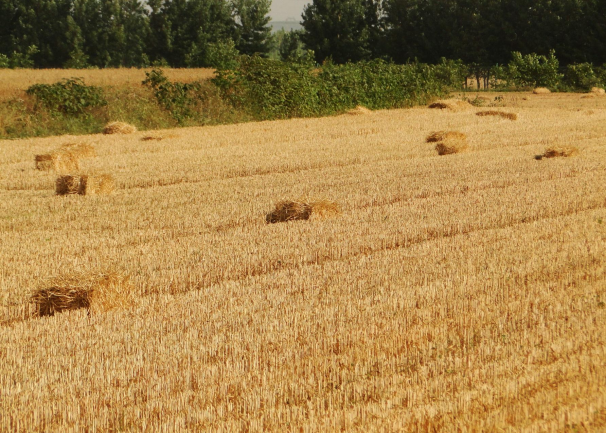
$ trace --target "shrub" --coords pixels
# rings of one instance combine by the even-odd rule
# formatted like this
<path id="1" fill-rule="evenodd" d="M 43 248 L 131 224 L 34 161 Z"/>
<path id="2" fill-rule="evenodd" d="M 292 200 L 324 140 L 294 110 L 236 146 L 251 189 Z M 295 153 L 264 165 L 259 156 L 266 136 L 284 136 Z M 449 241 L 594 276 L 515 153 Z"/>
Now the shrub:
<path id="1" fill-rule="evenodd" d="M 206 124 L 206 111 L 211 111 L 213 115 L 221 114 L 220 101 L 217 101 L 218 97 L 217 89 L 206 83 L 197 81 L 191 83 L 171 82 L 164 74 L 161 70 L 155 69 L 150 72 L 146 72 L 146 78 L 142 84 L 151 89 L 159 105 L 168 112 L 179 124 L 183 124 L 190 120 L 196 120 Z"/>
<path id="2" fill-rule="evenodd" d="M 564 83 L 570 88 L 576 90 L 584 90 L 586 91 L 600 84 L 600 80 L 594 71 L 592 63 L 582 63 L 580 64 L 572 64 L 567 66 L 564 76 Z"/>
<path id="3" fill-rule="evenodd" d="M 514 86 L 521 87 L 542 87 L 557 88 L 560 82 L 562 75 L 558 72 L 559 66 L 559 61 L 555 56 L 555 52 L 551 50 L 549 56 L 538 55 L 533 53 L 524 56 L 518 52 L 512 53 L 513 58 L 508 67 L 508 73 L 510 81 Z"/>
<path id="4" fill-rule="evenodd" d="M 262 58 L 258 56 L 244 56 L 240 58 L 237 69 L 229 70 L 219 70 L 213 81 L 221 90 L 222 95 L 237 108 L 247 111 L 253 116 L 259 119 L 269 119 L 316 116 L 341 112 L 360 105 L 373 109 L 402 107 L 426 103 L 430 97 L 440 94 L 445 86 L 435 75 L 433 68 L 422 64 L 398 65 L 380 60 L 352 64 L 336 65 L 331 62 L 325 62 L 319 69 L 313 60 L 313 52 L 308 52 L 305 56 L 285 62 Z"/>
<path id="5" fill-rule="evenodd" d="M 54 114 L 62 114 L 70 116 L 81 115 L 89 108 L 103 106 L 107 104 L 102 91 L 100 87 L 85 85 L 81 78 L 69 78 L 53 84 L 36 84 L 29 87 L 26 92 L 27 94 L 35 97 L 37 102 Z"/>

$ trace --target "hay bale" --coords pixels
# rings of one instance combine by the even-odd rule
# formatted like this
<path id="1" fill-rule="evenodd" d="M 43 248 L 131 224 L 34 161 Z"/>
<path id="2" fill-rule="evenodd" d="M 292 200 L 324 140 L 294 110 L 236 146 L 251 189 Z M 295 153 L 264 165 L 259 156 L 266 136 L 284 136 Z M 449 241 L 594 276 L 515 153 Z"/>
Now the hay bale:
<path id="1" fill-rule="evenodd" d="M 597 94 L 601 95 L 606 93 L 605 89 L 596 87 L 592 87 L 591 92 L 593 94 Z"/>
<path id="2" fill-rule="evenodd" d="M 332 217 L 337 215 L 341 212 L 338 204 L 332 201 L 323 199 L 321 200 L 317 200 L 310 203 L 311 210 L 313 219 L 316 219 L 316 217 L 322 219 Z"/>
<path id="3" fill-rule="evenodd" d="M 52 316 L 58 312 L 83 308 L 94 312 L 102 312 L 117 308 L 125 308 L 133 304 L 135 294 L 128 275 L 117 272 L 108 272 L 106 273 L 82 273 L 71 275 L 63 275 L 46 280 L 41 286 L 32 293 L 31 301 L 36 305 L 36 316 Z"/>
<path id="4" fill-rule="evenodd" d="M 270 223 L 285 222 L 295 220 L 307 220 L 311 217 L 323 219 L 340 214 L 340 208 L 336 203 L 331 201 L 322 199 L 314 201 L 305 200 L 293 201 L 281 201 L 276 204 L 274 210 L 266 215 L 266 223 Z"/>
<path id="5" fill-rule="evenodd" d="M 276 204 L 274 210 L 266 215 L 266 223 L 272 223 L 283 222 L 295 220 L 308 220 L 312 213 L 312 209 L 310 205 L 304 202 L 288 201 L 281 201 Z"/>
<path id="6" fill-rule="evenodd" d="M 64 152 L 70 153 L 77 158 L 87 158 L 96 157 L 97 155 L 95 148 L 92 145 L 83 143 L 78 144 L 74 143 L 69 143 L 63 145 L 60 150 Z"/>
<path id="7" fill-rule="evenodd" d="M 347 111 L 346 114 L 353 115 L 362 115 L 371 114 L 372 112 L 371 110 L 365 107 L 361 106 L 358 106 L 353 109 Z"/>
<path id="8" fill-rule="evenodd" d="M 445 141 L 452 140 L 466 140 L 467 136 L 464 133 L 456 131 L 437 131 L 427 136 L 426 141 L 428 143 Z"/>
<path id="9" fill-rule="evenodd" d="M 533 94 L 548 94 L 552 92 L 547 88 L 543 87 L 538 87 L 533 90 Z"/>
<path id="10" fill-rule="evenodd" d="M 114 178 L 110 175 L 104 174 L 102 175 L 93 176 L 87 175 L 64 175 L 57 178 L 56 183 L 56 195 L 62 195 L 78 194 L 81 195 L 104 195 L 111 194 L 115 188 Z"/>
<path id="11" fill-rule="evenodd" d="M 36 169 L 41 170 L 54 170 L 59 173 L 71 173 L 79 171 L 79 162 L 77 157 L 73 153 L 61 150 L 54 151 L 48 154 L 39 155 L 35 155 L 35 159 Z"/>
<path id="12" fill-rule="evenodd" d="M 450 141 L 438 142 L 435 148 L 439 155 L 446 155 L 459 153 L 466 152 L 469 147 L 466 141 L 460 140 L 452 140 Z"/>
<path id="13" fill-rule="evenodd" d="M 130 134 L 136 132 L 137 128 L 135 126 L 122 122 L 117 121 L 115 122 L 111 122 L 106 125 L 103 130 L 103 134 Z"/>
<path id="14" fill-rule="evenodd" d="M 39 155 L 35 155 L 35 166 L 37 170 L 40 170 L 45 171 L 50 170 L 54 167 L 53 156 L 52 154 L 43 154 Z"/>
<path id="15" fill-rule="evenodd" d="M 427 108 L 438 109 L 443 109 L 456 112 L 461 111 L 467 110 L 473 108 L 471 104 L 466 101 L 453 99 L 447 100 L 441 100 L 430 104 Z"/>
<path id="16" fill-rule="evenodd" d="M 556 146 L 546 149 L 543 155 L 544 158 L 565 157 L 570 157 L 575 156 L 579 154 L 579 149 L 574 146 Z"/>
<path id="17" fill-rule="evenodd" d="M 510 120 L 517 120 L 517 114 L 515 113 L 511 113 L 494 110 L 487 110 L 485 111 L 481 111 L 476 113 L 476 115 L 481 117 L 486 116 L 497 116 Z"/>

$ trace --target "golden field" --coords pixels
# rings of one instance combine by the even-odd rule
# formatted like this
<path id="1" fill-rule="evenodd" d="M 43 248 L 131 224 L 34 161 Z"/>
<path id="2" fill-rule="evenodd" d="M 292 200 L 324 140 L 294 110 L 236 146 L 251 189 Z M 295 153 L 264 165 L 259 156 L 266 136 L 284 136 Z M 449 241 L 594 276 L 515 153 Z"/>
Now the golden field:
<path id="1" fill-rule="evenodd" d="M 485 107 L 452 112 L 425 108 L 379 111 L 368 114 L 145 132 L 119 136 L 90 135 L 0 142 L 0 431 L 447 431 L 605 431 L 606 417 L 606 97 L 582 98 L 580 94 L 552 95 L 506 94 L 499 110 L 517 114 L 517 120 L 474 114 Z M 87 314 L 86 309 L 33 318 L 30 295 L 48 277 L 114 269 L 129 274 L 136 297 L 131 307 Z M 105 196 L 55 196 L 55 173 L 35 171 L 33 158 L 71 142 L 93 145 L 98 156 L 80 160 L 82 173 L 114 175 L 116 193 Z M 303 197 L 333 200 L 342 208 L 337 217 L 266 225 L 265 216 L 279 200 Z M 465 133 L 469 147 L 466 153 L 439 156 L 426 136 L 440 130 Z M 549 146 L 577 146 L 578 156 L 536 160 Z M 142 141 L 149 134 L 163 140 Z"/>
<path id="2" fill-rule="evenodd" d="M 16 97 L 33 84 L 52 84 L 64 79 L 76 77 L 82 78 L 87 85 L 102 86 L 132 86 L 139 87 L 146 77 L 145 73 L 152 70 L 152 68 L 143 69 L 135 68 L 108 68 L 104 69 L 0 69 L 0 101 Z M 167 77 L 172 81 L 187 82 L 208 79 L 214 77 L 214 69 L 206 68 L 162 68 Z"/>

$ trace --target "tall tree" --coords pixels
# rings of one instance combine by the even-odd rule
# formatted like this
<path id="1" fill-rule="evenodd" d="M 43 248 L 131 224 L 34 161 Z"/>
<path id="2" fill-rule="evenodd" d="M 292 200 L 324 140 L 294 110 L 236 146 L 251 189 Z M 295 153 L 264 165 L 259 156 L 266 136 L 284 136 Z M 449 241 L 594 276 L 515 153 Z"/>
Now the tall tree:
<path id="1" fill-rule="evenodd" d="M 149 55 L 151 60 L 165 59 L 170 65 L 179 67 L 190 66 L 203 66 L 204 64 L 209 44 L 235 38 L 235 25 L 230 6 L 223 0 L 153 0 L 148 3 L 151 9 L 150 16 L 150 26 L 153 37 L 150 41 Z"/>
<path id="2" fill-rule="evenodd" d="M 337 63 L 343 63 L 349 61 L 358 61 L 372 58 L 377 48 L 377 36 L 380 32 L 379 23 L 380 0 L 314 0 L 311 4 L 305 7 L 302 17 L 302 25 L 304 29 L 301 38 L 307 47 L 313 50 L 317 61 L 321 62 L 328 58 Z"/>
<path id="3" fill-rule="evenodd" d="M 270 20 L 269 14 L 271 6 L 271 0 L 232 0 L 231 4 L 234 16 L 236 29 L 235 36 L 236 47 L 240 53 L 251 55 L 257 53 L 265 57 L 267 56 L 271 48 L 272 37 L 271 36 L 271 28 L 268 24 Z"/>

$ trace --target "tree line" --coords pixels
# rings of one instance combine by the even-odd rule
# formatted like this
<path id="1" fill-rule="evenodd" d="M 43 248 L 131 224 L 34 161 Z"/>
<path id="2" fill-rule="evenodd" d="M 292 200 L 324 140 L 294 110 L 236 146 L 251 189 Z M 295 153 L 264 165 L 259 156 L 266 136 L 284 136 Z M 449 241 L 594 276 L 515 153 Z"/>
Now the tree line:
<path id="1" fill-rule="evenodd" d="M 0 51 L 8 64 L 12 61 L 14 66 L 59 67 L 125 67 L 157 65 L 181 67 L 213 66 L 224 58 L 238 54 L 268 53 L 272 27 L 268 25 L 271 0 L 149 0 L 145 2 L 138 0 L 0 0 Z"/>
<path id="2" fill-rule="evenodd" d="M 554 49 L 562 65 L 583 63 L 606 64 L 606 0 L 314 0 L 304 10 L 301 23 L 304 30 L 280 38 L 279 56 L 287 58 L 301 53 L 301 47 L 311 51 L 319 64 L 329 58 L 336 64 L 381 58 L 403 64 L 414 60 L 435 64 L 443 58 L 458 59 L 479 69 L 510 62 L 512 52 L 533 53 L 548 56 Z M 58 67 L 170 65 L 176 67 L 221 66 L 239 54 L 260 54 L 266 57 L 273 48 L 269 16 L 271 0 L 96 0 L 0 0 L 0 56 L 15 66 Z"/>

